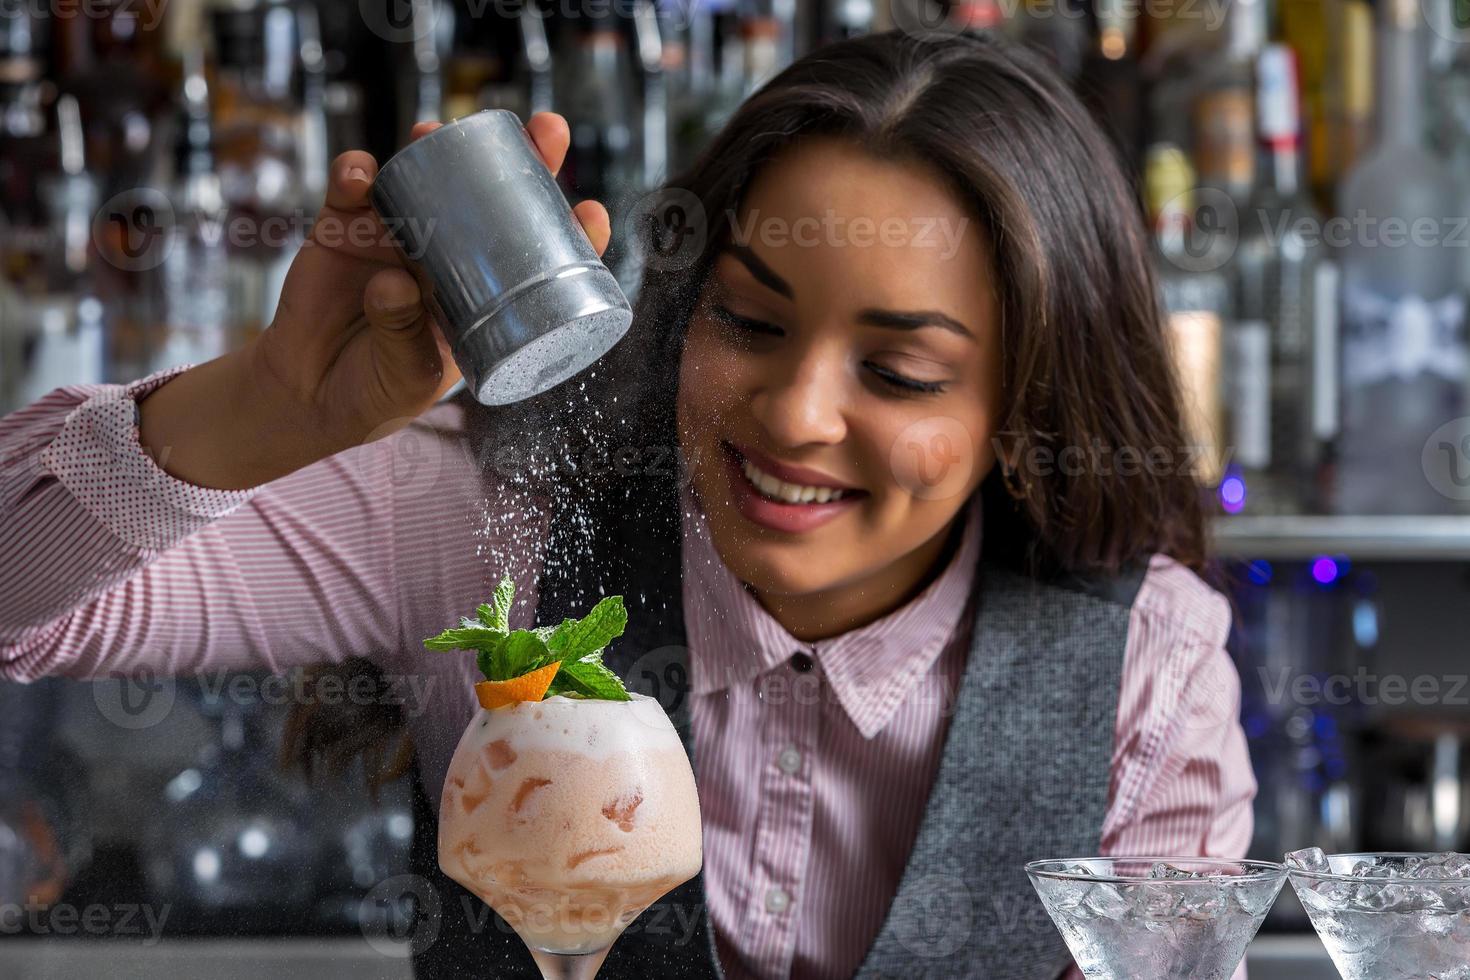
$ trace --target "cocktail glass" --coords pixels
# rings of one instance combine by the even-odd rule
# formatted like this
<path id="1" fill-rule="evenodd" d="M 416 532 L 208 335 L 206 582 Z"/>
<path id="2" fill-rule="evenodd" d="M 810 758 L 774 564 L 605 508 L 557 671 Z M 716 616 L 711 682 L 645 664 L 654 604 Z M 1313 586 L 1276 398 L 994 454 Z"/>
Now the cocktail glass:
<path id="1" fill-rule="evenodd" d="M 1125 857 L 1035 861 L 1025 868 L 1047 911 L 1062 934 L 1079 968 L 1091 980 L 1130 980 L 1141 976 L 1156 980 L 1229 980 L 1285 881 L 1285 868 L 1268 862 L 1187 857 Z"/>
<path id="2" fill-rule="evenodd" d="M 1326 855 L 1314 848 L 1288 855 L 1289 878 L 1340 975 L 1349 980 L 1470 980 L 1470 856 L 1462 854 L 1365 853 Z"/>
<path id="3" fill-rule="evenodd" d="M 698 874 L 702 863 L 701 823 L 694 779 L 683 745 L 658 700 L 632 693 L 626 702 L 555 697 L 477 711 L 462 737 L 448 769 L 440 807 L 438 858 L 442 870 L 492 907 L 521 936 L 546 979 L 591 980 L 624 928 L 662 895 Z"/>

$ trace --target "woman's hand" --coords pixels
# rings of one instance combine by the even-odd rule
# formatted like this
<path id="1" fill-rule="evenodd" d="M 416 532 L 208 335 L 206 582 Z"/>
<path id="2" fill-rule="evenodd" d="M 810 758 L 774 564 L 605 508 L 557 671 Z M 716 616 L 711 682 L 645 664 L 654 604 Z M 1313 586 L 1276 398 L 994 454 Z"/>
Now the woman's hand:
<path id="1" fill-rule="evenodd" d="M 424 308 L 419 289 L 369 202 L 369 192 L 378 163 L 365 151 L 348 151 L 333 160 L 325 204 L 289 271 L 271 327 L 245 347 L 172 378 L 142 401 L 141 441 L 171 474 L 201 485 L 232 489 L 258 485 L 349 447 L 390 434 L 433 405 L 461 378 L 440 327 Z M 526 126 L 545 164 L 556 175 L 564 160 L 571 139 L 565 119 L 556 113 L 537 113 Z M 585 200 L 573 209 L 599 256 L 606 249 L 610 234 L 609 214 L 599 202 Z M 418 123 L 411 133 L 415 140 L 438 127 L 439 123 Z"/>

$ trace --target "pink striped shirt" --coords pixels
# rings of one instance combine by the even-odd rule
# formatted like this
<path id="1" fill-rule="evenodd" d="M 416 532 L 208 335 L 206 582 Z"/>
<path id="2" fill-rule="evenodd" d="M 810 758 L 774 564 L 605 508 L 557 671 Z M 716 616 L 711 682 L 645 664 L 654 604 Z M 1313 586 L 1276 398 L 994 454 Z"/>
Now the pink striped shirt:
<path id="1" fill-rule="evenodd" d="M 475 705 L 473 658 L 425 653 L 421 640 L 475 608 L 506 569 L 520 584 L 514 625 L 530 625 L 545 511 L 510 488 L 488 497 L 464 431 L 464 407 L 449 400 L 387 439 L 348 450 L 261 487 L 232 492 L 197 487 L 169 476 L 137 443 L 135 400 L 179 371 L 178 366 L 125 385 L 67 386 L 0 420 L 0 676 L 12 679 L 253 669 L 289 672 L 313 662 L 368 655 L 411 694 L 405 708 L 427 787 L 437 786 Z M 686 507 L 685 605 L 690 637 L 695 745 L 705 826 L 706 887 L 722 959 L 731 977 L 850 976 L 881 925 L 923 812 L 969 640 L 966 604 L 981 541 L 973 512 L 955 559 L 919 598 L 877 622 L 814 646 L 798 643 L 767 615 L 717 558 L 694 509 Z M 1224 648 L 1229 606 L 1182 566 L 1156 556 L 1130 614 L 1101 853 L 1243 856 L 1249 842 L 1255 785 L 1238 716 L 1239 680 Z M 805 673 L 790 663 L 799 649 L 814 661 Z"/>

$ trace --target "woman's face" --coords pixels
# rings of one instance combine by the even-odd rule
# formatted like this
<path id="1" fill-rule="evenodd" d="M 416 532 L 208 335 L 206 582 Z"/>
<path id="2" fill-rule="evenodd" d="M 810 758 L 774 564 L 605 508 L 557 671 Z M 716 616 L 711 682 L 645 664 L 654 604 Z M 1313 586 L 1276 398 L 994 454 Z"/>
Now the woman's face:
<path id="1" fill-rule="evenodd" d="M 796 597 L 847 589 L 874 596 L 904 597 L 927 575 L 944 546 L 945 532 L 995 460 L 991 441 L 1000 399 L 999 323 L 987 240 L 939 175 L 920 164 L 877 161 L 847 141 L 826 139 L 801 142 L 768 164 L 753 182 L 689 324 L 682 360 L 678 405 L 680 440 L 717 549 L 733 572 L 767 598 Z"/>

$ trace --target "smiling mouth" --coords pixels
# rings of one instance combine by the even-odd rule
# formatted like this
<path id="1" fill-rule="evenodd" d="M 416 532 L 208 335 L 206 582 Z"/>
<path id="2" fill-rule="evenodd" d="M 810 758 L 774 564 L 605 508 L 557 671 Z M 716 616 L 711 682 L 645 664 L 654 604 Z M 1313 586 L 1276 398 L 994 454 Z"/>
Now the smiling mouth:
<path id="1" fill-rule="evenodd" d="M 815 504 L 828 504 L 860 495 L 863 491 L 850 488 L 816 484 L 801 483 L 783 479 L 763 469 L 730 444 L 725 444 L 725 449 L 729 452 L 748 486 L 760 496 L 773 502 L 790 505 Z"/>

